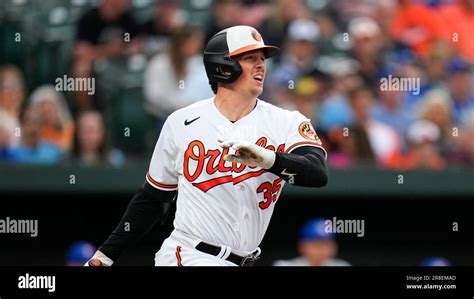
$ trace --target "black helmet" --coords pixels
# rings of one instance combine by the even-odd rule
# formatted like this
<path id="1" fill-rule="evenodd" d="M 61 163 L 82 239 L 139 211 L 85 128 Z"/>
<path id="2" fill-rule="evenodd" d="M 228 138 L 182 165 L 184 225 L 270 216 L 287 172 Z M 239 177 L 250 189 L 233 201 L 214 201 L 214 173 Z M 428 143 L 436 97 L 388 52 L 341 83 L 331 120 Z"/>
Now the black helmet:
<path id="1" fill-rule="evenodd" d="M 235 26 L 223 30 L 214 35 L 209 41 L 205 47 L 203 60 L 208 78 L 210 82 L 232 83 L 241 75 L 242 71 L 240 64 L 231 58 L 237 55 L 258 49 L 262 49 L 266 58 L 279 54 L 279 48 L 265 45 L 261 36 L 255 28 L 248 26 Z"/>

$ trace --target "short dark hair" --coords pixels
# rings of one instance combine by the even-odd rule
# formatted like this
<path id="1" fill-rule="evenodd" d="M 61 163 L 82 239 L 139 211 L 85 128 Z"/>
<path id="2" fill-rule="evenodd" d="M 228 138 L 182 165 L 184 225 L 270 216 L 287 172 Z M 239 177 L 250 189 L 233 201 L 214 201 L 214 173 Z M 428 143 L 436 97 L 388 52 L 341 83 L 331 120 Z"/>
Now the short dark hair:
<path id="1" fill-rule="evenodd" d="M 351 103 L 353 103 L 356 98 L 360 95 L 366 93 L 370 93 L 368 94 L 372 95 L 372 92 L 370 88 L 363 84 L 361 84 L 354 87 L 348 91 L 348 98 Z"/>

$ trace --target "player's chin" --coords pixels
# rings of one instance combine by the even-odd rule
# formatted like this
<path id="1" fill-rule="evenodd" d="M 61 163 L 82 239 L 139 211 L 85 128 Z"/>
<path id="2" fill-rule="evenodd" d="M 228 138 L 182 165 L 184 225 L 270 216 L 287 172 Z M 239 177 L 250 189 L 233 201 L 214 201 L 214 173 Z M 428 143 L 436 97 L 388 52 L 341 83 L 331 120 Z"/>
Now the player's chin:
<path id="1" fill-rule="evenodd" d="M 263 92 L 263 83 L 262 85 L 254 86 L 252 86 L 251 91 L 252 94 L 257 97 L 260 96 Z"/>
<path id="2" fill-rule="evenodd" d="M 263 90 L 261 89 L 255 89 L 251 91 L 250 93 L 254 99 L 255 98 L 256 98 L 260 96 L 263 92 Z"/>

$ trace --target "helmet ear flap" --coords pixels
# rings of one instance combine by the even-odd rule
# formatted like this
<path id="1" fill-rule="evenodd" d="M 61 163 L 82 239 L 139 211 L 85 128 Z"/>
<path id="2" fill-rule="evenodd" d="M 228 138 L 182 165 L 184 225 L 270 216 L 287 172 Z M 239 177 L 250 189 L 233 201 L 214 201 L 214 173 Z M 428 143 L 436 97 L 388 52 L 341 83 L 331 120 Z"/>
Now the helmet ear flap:
<path id="1" fill-rule="evenodd" d="M 231 83 L 235 81 L 242 73 L 242 69 L 239 63 L 230 59 L 226 57 L 221 54 L 208 54 L 204 56 L 204 63 L 205 67 L 209 80 L 222 83 Z"/>
<path id="2" fill-rule="evenodd" d="M 231 67 L 227 66 L 226 66 L 221 65 L 216 67 L 216 73 L 222 76 L 231 76 L 233 69 Z"/>

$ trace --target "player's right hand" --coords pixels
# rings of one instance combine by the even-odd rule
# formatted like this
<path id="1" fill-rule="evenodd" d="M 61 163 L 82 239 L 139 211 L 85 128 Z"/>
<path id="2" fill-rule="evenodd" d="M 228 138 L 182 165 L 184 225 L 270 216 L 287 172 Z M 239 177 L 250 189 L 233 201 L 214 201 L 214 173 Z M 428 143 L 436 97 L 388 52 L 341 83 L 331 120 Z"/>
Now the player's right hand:
<path id="1" fill-rule="evenodd" d="M 96 251 L 96 252 L 92 258 L 88 261 L 86 262 L 84 266 L 100 267 L 104 267 L 111 266 L 113 263 L 113 261 L 100 251 Z"/>
<path id="2" fill-rule="evenodd" d="M 223 157 L 225 161 L 237 163 L 241 163 L 246 165 L 260 167 L 264 169 L 268 169 L 271 168 L 275 161 L 275 152 L 264 148 L 255 144 L 246 141 L 238 140 L 224 140 L 218 139 L 218 143 L 221 147 L 225 148 L 229 148 L 231 147 L 235 150 L 240 152 L 237 154 L 228 154 Z"/>

